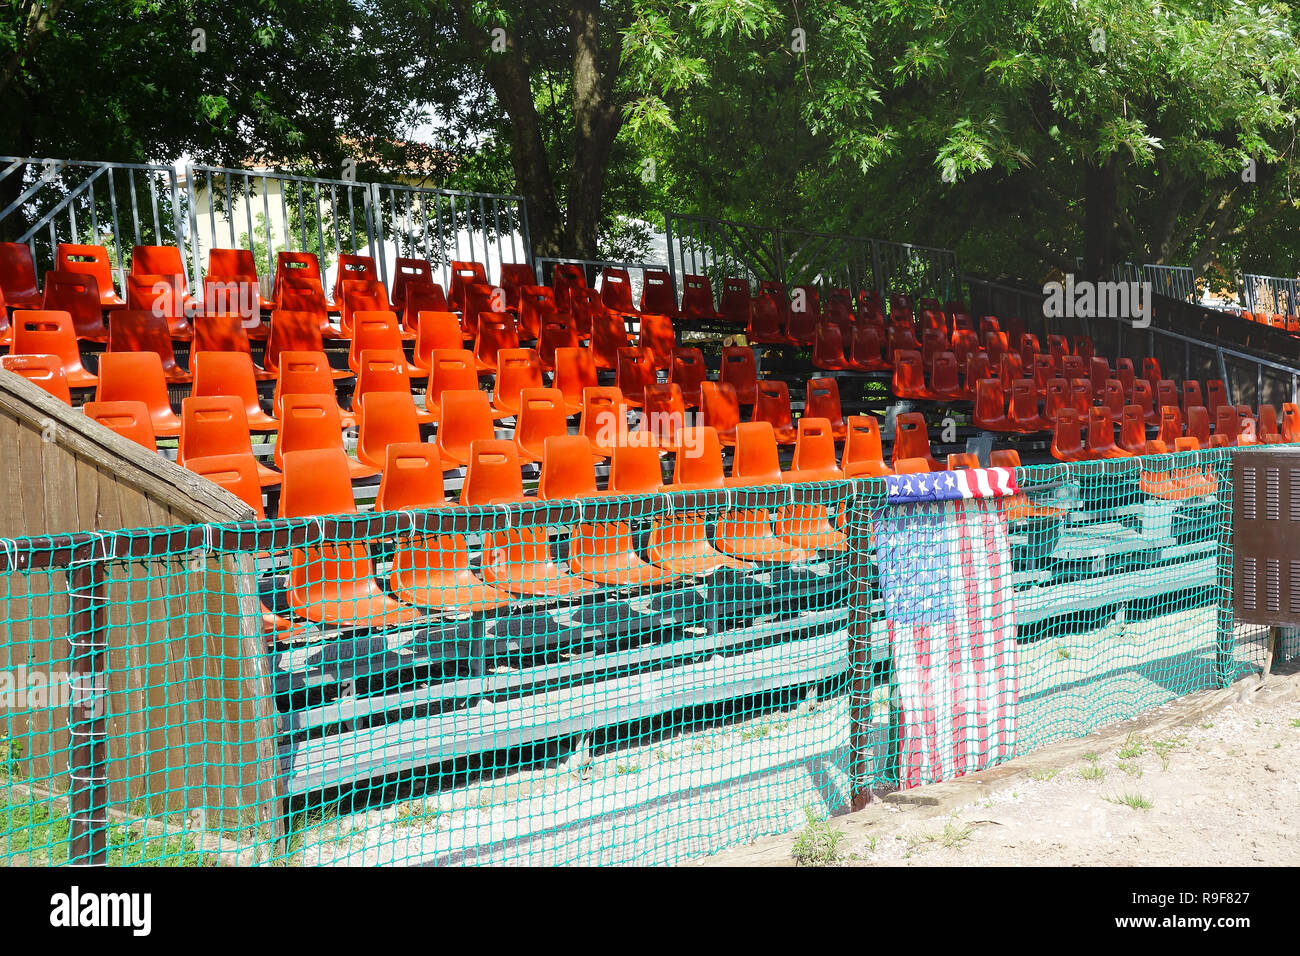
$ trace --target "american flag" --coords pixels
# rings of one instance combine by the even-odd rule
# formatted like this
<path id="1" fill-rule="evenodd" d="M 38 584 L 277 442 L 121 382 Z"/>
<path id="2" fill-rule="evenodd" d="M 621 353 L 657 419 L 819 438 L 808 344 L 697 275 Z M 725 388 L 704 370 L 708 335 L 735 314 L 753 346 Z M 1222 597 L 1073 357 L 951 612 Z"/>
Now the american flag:
<path id="1" fill-rule="evenodd" d="M 1011 563 L 1005 522 L 993 498 L 1016 495 L 1014 472 L 1009 469 L 973 469 L 887 477 L 889 502 L 875 529 L 884 611 L 901 708 L 900 783 L 907 788 L 976 771 L 1013 755 L 1015 743 L 1017 673 Z"/>

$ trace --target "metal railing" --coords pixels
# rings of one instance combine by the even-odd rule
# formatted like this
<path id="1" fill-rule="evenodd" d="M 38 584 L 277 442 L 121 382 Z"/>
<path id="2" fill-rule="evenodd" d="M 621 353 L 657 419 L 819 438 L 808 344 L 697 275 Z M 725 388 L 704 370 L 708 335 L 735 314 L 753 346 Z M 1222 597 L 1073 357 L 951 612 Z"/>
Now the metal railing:
<path id="1" fill-rule="evenodd" d="M 702 216 L 665 213 L 665 224 L 670 272 L 677 283 L 684 274 L 706 274 L 717 289 L 724 278 L 772 279 L 788 286 L 807 284 L 855 289 L 874 288 L 886 295 L 897 290 L 948 298 L 959 289 L 960 281 L 955 252 L 946 249 L 842 234 L 762 226 Z"/>
<path id="2" fill-rule="evenodd" d="M 1246 312 L 1257 313 L 1295 315 L 1300 314 L 1300 280 L 1295 279 L 1246 273 L 1242 277 L 1242 302 Z"/>
<path id="3" fill-rule="evenodd" d="M 265 279 L 273 275 L 278 251 L 316 252 L 326 270 L 344 253 L 372 255 L 385 282 L 393 270 L 393 258 L 424 257 L 441 268 L 444 287 L 449 281 L 451 260 L 466 259 L 484 262 L 491 276 L 504 263 L 531 263 L 531 249 L 525 202 L 521 196 L 439 189 L 395 183 L 361 182 L 283 172 L 202 165 L 125 164 L 41 158 L 0 157 L 0 188 L 7 179 L 14 198 L 0 212 L 0 232 L 30 246 L 39 271 L 54 269 L 59 243 L 72 242 L 106 246 L 118 276 L 119 287 L 130 268 L 131 248 L 136 245 L 169 245 L 179 249 L 192 287 L 198 291 L 209 252 L 215 248 L 250 248 Z"/>
<path id="4" fill-rule="evenodd" d="M 133 245 L 173 245 L 184 248 L 187 232 L 183 194 L 176 167 L 156 164 L 111 163 L 51 158 L 0 157 L 0 186 L 16 195 L 0 212 L 0 236 L 29 245 L 39 275 L 55 268 L 59 243 L 73 243 L 105 246 L 120 283 L 128 270 Z"/>
<path id="5" fill-rule="evenodd" d="M 1145 356 L 1156 357 L 1165 373 L 1182 366 L 1184 378 L 1218 377 L 1224 381 L 1229 402 L 1241 402 L 1253 388 L 1256 406 L 1261 399 L 1276 403 L 1279 391 L 1283 401 L 1296 401 L 1300 390 L 1300 363 L 1270 360 L 1223 344 L 1154 325 L 1136 329 L 1130 321 L 1114 318 L 1048 318 L 1043 315 L 1043 293 L 966 275 L 962 281 L 970 288 L 973 313 L 1022 318 L 1027 329 L 1045 341 L 1046 334 L 1087 335 L 1093 340 L 1097 354 L 1112 359 L 1126 357 L 1138 360 Z"/>

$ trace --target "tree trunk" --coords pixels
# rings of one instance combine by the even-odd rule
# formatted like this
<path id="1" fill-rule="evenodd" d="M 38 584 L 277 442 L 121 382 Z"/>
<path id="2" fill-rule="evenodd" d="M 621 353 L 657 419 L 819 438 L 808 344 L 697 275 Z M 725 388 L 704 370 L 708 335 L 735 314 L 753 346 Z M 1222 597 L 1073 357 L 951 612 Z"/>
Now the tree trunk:
<path id="1" fill-rule="evenodd" d="M 565 245 L 571 257 L 597 259 L 601 208 L 606 172 L 614 140 L 622 124 L 622 111 L 613 100 L 612 93 L 620 54 L 617 48 L 611 52 L 607 71 L 602 69 L 599 33 L 599 0 L 578 0 L 571 6 L 570 25 L 573 54 L 573 109 L 575 124 L 574 153 L 567 198 Z"/>
<path id="2" fill-rule="evenodd" d="M 1084 251 L 1081 278 L 1094 282 L 1109 279 L 1111 268 L 1115 260 L 1115 230 L 1117 189 L 1115 161 L 1111 158 L 1101 165 L 1089 162 L 1085 168 L 1085 202 Z"/>

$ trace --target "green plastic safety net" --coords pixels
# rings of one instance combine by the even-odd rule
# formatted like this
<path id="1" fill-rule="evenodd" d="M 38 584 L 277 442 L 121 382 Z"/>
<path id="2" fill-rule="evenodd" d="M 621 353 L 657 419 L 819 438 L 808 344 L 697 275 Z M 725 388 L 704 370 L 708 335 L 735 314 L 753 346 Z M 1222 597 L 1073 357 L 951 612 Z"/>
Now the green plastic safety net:
<path id="1" fill-rule="evenodd" d="M 953 472 L 844 480 L 806 469 L 769 481 L 760 465 L 743 487 L 702 478 L 691 490 L 614 495 L 581 486 L 519 501 L 516 489 L 493 490 L 490 458 L 477 462 L 482 504 L 415 508 L 397 496 L 377 510 L 319 518 L 3 542 L 6 636 L 0 673 L 0 861 L 20 866 L 96 862 L 124 865 L 670 864 L 792 829 L 883 793 L 975 771 L 1248 674 L 1264 661 L 1264 629 L 1234 627 L 1231 609 L 1230 453 L 1219 450 L 990 471 Z M 658 487 L 657 458 L 638 484 L 627 461 L 617 487 Z M 1289 633 L 1278 657 L 1296 653 Z"/>

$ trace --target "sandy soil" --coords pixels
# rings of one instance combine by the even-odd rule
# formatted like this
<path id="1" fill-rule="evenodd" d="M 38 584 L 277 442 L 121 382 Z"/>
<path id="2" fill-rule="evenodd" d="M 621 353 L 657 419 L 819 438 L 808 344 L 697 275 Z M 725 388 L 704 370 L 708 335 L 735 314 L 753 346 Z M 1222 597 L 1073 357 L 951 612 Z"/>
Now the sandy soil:
<path id="1" fill-rule="evenodd" d="M 916 813 L 896 807 L 897 819 L 846 834 L 836 855 L 846 865 L 957 866 L 1012 865 L 1300 865 L 1300 843 L 1293 838 L 1300 827 L 1300 699 L 1282 702 L 1260 702 L 1253 698 L 1232 704 L 1195 724 L 1149 737 L 1131 735 L 1123 745 L 1007 784 L 983 801 L 963 807 L 950 815 L 919 819 Z M 839 828 L 840 820 L 818 826 Z"/>

